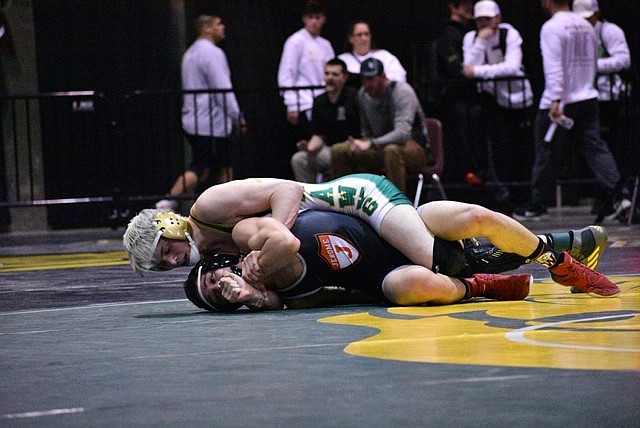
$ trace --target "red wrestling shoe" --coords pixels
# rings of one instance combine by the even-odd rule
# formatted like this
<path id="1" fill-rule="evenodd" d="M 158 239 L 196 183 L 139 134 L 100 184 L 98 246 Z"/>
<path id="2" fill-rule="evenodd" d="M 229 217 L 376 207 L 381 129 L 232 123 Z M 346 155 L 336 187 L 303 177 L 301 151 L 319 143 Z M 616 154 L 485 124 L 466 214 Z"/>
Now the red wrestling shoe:
<path id="1" fill-rule="evenodd" d="M 476 274 L 470 278 L 464 278 L 471 288 L 471 297 L 485 297 L 491 299 L 507 301 L 510 300 L 522 300 L 529 294 L 529 290 L 533 280 L 532 276 L 528 274 L 498 275 L 500 274 Z"/>
<path id="2" fill-rule="evenodd" d="M 562 254 L 564 258 L 562 262 L 550 270 L 552 279 L 561 284 L 567 286 L 572 286 L 594 297 L 613 297 L 617 295 L 621 292 L 620 288 L 601 273 L 590 269 L 570 256 L 565 250 Z"/>

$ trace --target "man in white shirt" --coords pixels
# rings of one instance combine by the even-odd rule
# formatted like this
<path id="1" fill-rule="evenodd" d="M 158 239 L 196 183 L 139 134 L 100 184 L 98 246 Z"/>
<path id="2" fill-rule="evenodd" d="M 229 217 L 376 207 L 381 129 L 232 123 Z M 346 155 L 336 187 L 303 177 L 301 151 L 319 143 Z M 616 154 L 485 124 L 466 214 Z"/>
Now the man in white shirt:
<path id="1" fill-rule="evenodd" d="M 278 85 L 282 88 L 313 86 L 324 86 L 324 65 L 335 56 L 331 43 L 320 35 L 326 20 L 324 9 L 320 2 L 312 0 L 307 2 L 306 8 L 302 18 L 304 27 L 293 34 L 287 39 L 284 45 L 278 72 Z M 287 109 L 287 120 L 295 129 L 295 142 L 302 140 L 308 140 L 310 136 L 309 125 L 311 117 L 314 96 L 321 94 L 324 90 L 320 89 L 315 90 L 288 90 L 283 92 L 284 102 Z"/>
<path id="2" fill-rule="evenodd" d="M 214 165 L 218 167 L 216 184 L 233 180 L 233 173 L 230 150 L 231 142 L 229 138 L 235 126 L 245 127 L 244 121 L 234 93 L 229 91 L 212 93 L 188 92 L 183 95 L 182 124 L 186 138 L 192 149 L 192 162 L 184 173 L 178 177 L 170 191 L 171 197 L 194 192 L 199 184 L 207 180 L 211 169 Z M 204 12 L 198 15 L 196 22 L 198 37 L 183 55 L 181 67 L 183 91 L 198 91 L 210 89 L 232 90 L 231 74 L 226 55 L 216 44 L 225 39 L 225 26 L 219 16 Z M 156 208 L 177 209 L 177 201 L 166 199 L 157 202 Z"/>
<path id="3" fill-rule="evenodd" d="M 630 51 L 623 30 L 615 24 L 601 19 L 601 14 L 597 0 L 573 0 L 573 11 L 588 20 L 594 27 L 598 39 L 597 82 L 601 129 L 609 131 L 603 133 L 602 137 L 608 144 L 616 161 L 621 174 L 621 185 L 625 197 L 617 207 L 615 215 L 624 220 L 624 211 L 631 207 L 631 201 L 627 200 L 629 192 L 626 186 L 626 178 L 635 171 L 636 164 L 631 166 L 629 150 L 629 118 L 623 116 L 624 94 L 627 89 L 619 72 L 626 70 L 631 66 Z"/>
<path id="4" fill-rule="evenodd" d="M 594 27 L 598 41 L 597 78 L 598 99 L 602 101 L 617 100 L 625 87 L 618 72 L 628 69 L 631 65 L 630 52 L 623 30 L 615 24 L 604 20 L 600 20 L 601 14 L 597 0 L 573 0 L 573 11 L 589 21 Z"/>
<path id="5" fill-rule="evenodd" d="M 534 126 L 535 144 L 535 161 L 532 170 L 532 205 L 520 207 L 514 211 L 514 217 L 519 220 L 540 219 L 546 215 L 548 205 L 553 198 L 558 171 L 560 149 L 566 136 L 571 135 L 576 141 L 598 183 L 598 198 L 602 204 L 595 222 L 599 223 L 608 215 L 616 211 L 613 207 L 616 190 L 620 177 L 615 161 L 606 143 L 601 140 L 599 128 L 598 93 L 594 85 L 596 73 L 597 41 L 592 24 L 570 10 L 570 0 L 542 0 L 543 7 L 551 17 L 541 28 L 540 41 L 545 79 L 545 88 L 541 98 Z M 564 125 L 566 116 L 573 120 L 573 125 Z"/>
<path id="6" fill-rule="evenodd" d="M 505 183 L 523 181 L 528 181 L 533 159 L 533 141 L 531 128 L 533 95 L 530 83 L 525 75 L 522 62 L 522 36 L 512 25 L 503 22 L 499 7 L 494 0 L 481 0 L 474 5 L 474 18 L 478 29 L 466 33 L 463 40 L 463 72 L 466 77 L 474 79 L 488 79 L 478 84 L 483 115 L 488 131 L 488 137 L 479 141 L 480 147 L 476 148 L 481 170 L 477 172 L 482 179 L 482 172 L 490 172 L 489 154 L 492 154 L 493 165 L 498 181 Z M 521 188 L 517 186 L 512 188 L 503 187 L 504 192 L 498 192 L 495 199 L 500 210 L 509 212 L 513 207 L 526 201 Z M 508 80 L 500 80 L 500 78 L 513 78 Z M 490 140 L 491 150 L 487 147 Z"/>

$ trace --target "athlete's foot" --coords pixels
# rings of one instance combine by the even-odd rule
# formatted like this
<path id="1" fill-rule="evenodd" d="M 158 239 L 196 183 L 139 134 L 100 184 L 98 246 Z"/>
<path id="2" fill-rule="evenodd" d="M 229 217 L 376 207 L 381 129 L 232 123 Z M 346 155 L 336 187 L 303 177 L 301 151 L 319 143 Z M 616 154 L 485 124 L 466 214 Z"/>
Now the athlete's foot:
<path id="1" fill-rule="evenodd" d="M 530 274 L 516 274 L 510 275 L 488 274 L 477 274 L 469 278 L 464 278 L 471 288 L 471 297 L 483 297 L 491 299 L 507 301 L 508 300 L 522 300 L 528 295 L 533 279 Z"/>
<path id="2" fill-rule="evenodd" d="M 576 287 L 579 291 L 584 292 L 594 297 L 613 297 L 617 295 L 621 292 L 620 288 L 601 273 L 590 269 L 586 266 L 574 259 L 567 251 L 562 252 L 563 261 L 549 271 L 553 280 L 563 285 Z"/>
<path id="3" fill-rule="evenodd" d="M 593 270 L 597 268 L 600 258 L 606 247 L 608 238 L 608 234 L 604 227 L 600 226 L 589 226 L 582 229 L 573 231 L 573 243 L 569 253 L 575 259 L 589 268 Z M 570 292 L 575 293 L 582 293 L 582 291 L 573 285 Z"/>

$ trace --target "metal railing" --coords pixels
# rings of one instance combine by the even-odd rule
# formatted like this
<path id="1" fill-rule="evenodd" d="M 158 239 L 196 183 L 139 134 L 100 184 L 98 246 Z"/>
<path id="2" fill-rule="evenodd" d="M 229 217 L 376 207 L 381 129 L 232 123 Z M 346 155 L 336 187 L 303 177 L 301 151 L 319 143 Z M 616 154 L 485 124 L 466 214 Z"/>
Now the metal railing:
<path id="1" fill-rule="evenodd" d="M 0 190 L 0 209 L 17 207 L 103 204 L 102 218 L 114 210 L 135 210 L 165 196 L 172 182 L 184 169 L 189 160 L 181 125 L 181 108 L 184 94 L 207 93 L 212 94 L 230 92 L 223 90 L 202 91 L 135 91 L 126 95 L 109 96 L 93 91 L 82 91 L 0 96 L 0 134 L 4 147 L 1 178 L 7 186 Z M 321 87 L 273 88 L 234 90 L 249 127 L 249 134 L 234 144 L 235 167 L 238 178 L 263 175 L 288 176 L 289 156 L 295 149 L 295 143 L 286 141 L 287 130 L 286 115 L 282 97 L 284 91 L 315 90 L 317 95 L 323 91 Z M 626 96 L 615 102 L 629 102 Z M 626 95 L 632 89 L 628 84 Z"/>

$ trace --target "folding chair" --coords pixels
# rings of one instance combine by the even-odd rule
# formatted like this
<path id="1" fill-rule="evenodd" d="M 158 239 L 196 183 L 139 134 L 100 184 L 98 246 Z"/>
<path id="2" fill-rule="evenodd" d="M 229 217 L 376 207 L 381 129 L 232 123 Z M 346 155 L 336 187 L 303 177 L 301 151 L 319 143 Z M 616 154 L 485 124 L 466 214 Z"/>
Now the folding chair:
<path id="1" fill-rule="evenodd" d="M 418 175 L 418 182 L 414 202 L 416 209 L 419 205 L 424 181 L 426 175 L 433 181 L 441 196 L 445 201 L 447 198 L 445 191 L 440 180 L 444 167 L 444 155 L 443 126 L 439 119 L 431 117 L 425 119 L 429 141 L 432 152 L 435 158 L 435 164 L 424 167 Z"/>

